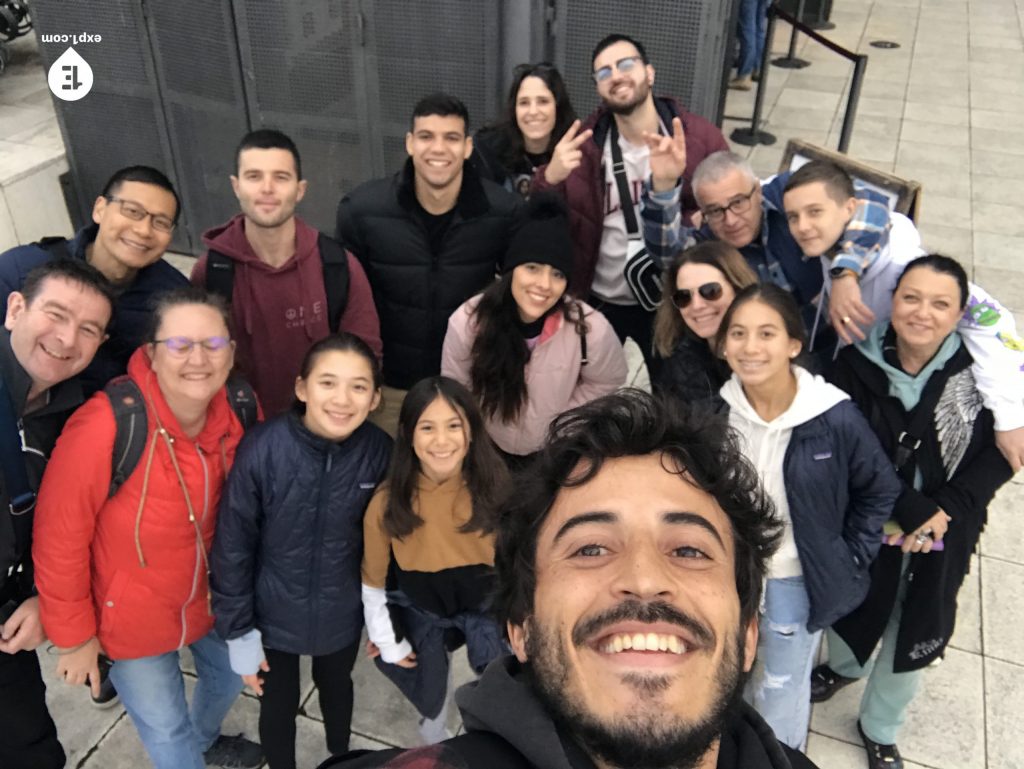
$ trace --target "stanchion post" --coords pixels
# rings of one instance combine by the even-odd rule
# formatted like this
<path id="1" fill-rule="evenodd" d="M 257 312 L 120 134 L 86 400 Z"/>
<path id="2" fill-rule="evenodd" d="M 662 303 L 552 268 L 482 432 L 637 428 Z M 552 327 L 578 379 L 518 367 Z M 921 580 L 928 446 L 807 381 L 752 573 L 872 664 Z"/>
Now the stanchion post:
<path id="1" fill-rule="evenodd" d="M 838 151 L 845 154 L 848 150 L 853 128 L 864 76 L 868 59 L 866 55 L 861 54 L 856 58 L 840 136 Z"/>
<path id="2" fill-rule="evenodd" d="M 747 146 L 752 146 L 758 144 L 770 145 L 775 143 L 776 137 L 768 132 L 760 130 L 761 115 L 763 107 L 765 89 L 767 85 L 771 43 L 774 38 L 774 33 L 776 18 L 774 2 L 768 9 L 768 17 L 766 31 L 766 40 L 762 55 L 760 77 L 755 94 L 754 108 L 750 128 L 738 128 L 733 130 L 730 137 L 734 142 Z"/>
<path id="3" fill-rule="evenodd" d="M 791 69 L 801 69 L 810 66 L 810 62 L 797 57 L 796 54 L 796 43 L 799 30 L 796 25 L 793 25 L 791 35 L 787 56 L 773 60 L 772 64 L 777 67 Z M 805 8 L 806 0 L 799 0 L 796 16 L 797 19 L 802 21 Z"/>

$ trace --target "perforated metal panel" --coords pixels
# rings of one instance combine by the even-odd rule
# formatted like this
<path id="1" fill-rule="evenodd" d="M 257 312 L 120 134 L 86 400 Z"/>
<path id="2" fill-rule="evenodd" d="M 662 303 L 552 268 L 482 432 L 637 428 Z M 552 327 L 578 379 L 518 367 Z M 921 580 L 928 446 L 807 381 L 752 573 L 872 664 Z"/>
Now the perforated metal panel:
<path id="1" fill-rule="evenodd" d="M 87 97 L 75 102 L 55 101 L 59 123 L 66 147 L 68 164 L 76 180 L 78 216 L 88 221 L 95 198 L 110 175 L 120 167 L 133 164 L 151 165 L 175 177 L 141 6 L 137 0 L 105 0 L 101 2 L 68 2 L 64 0 L 32 0 L 33 23 L 40 38 L 39 48 L 46 69 L 67 49 L 67 43 L 42 42 L 42 36 L 85 33 L 101 35 L 101 42 L 81 44 L 75 48 L 88 62 L 94 72 L 94 85 Z M 178 248 L 190 248 L 188 229 L 185 225 L 176 233 L 174 244 Z"/>
<path id="2" fill-rule="evenodd" d="M 438 0 L 434 2 L 411 3 L 406 0 L 377 0 L 367 4 L 370 35 L 367 57 L 371 105 L 377 107 L 371 117 L 384 139 L 383 167 L 391 171 L 405 160 L 404 138 L 414 104 L 421 97 L 435 91 L 444 91 L 460 98 L 468 107 L 472 130 L 497 115 L 500 89 L 500 3 L 496 0 Z"/>
<path id="3" fill-rule="evenodd" d="M 556 21 L 553 33 L 554 61 L 563 73 L 577 112 L 586 116 L 599 102 L 591 75 L 591 55 L 594 45 L 606 35 L 615 32 L 626 34 L 642 42 L 656 71 L 655 94 L 679 97 L 687 109 L 716 122 L 719 118 L 723 89 L 726 51 L 731 49 L 732 32 L 730 22 L 734 3 L 723 0 L 648 0 L 642 4 L 625 3 L 620 0 L 555 0 Z"/>
<path id="4" fill-rule="evenodd" d="M 336 206 L 341 194 L 373 175 L 371 133 L 367 118 L 363 55 L 360 47 L 363 37 L 358 5 L 354 0 L 301 0 L 287 3 L 280 0 L 235 0 L 234 5 L 240 52 L 253 127 L 272 127 L 284 131 L 296 142 L 302 157 L 304 175 L 309 181 L 309 190 L 298 212 L 312 224 L 329 233 L 333 233 Z"/>
<path id="5" fill-rule="evenodd" d="M 249 123 L 235 40 L 234 23 L 229 4 L 223 2 L 193 3 L 184 14 L 180 5 L 160 1 L 147 3 L 148 25 L 176 172 L 177 184 L 196 250 L 201 250 L 200 234 L 206 229 L 226 220 L 238 211 L 238 205 L 230 186 L 229 175 L 235 171 L 234 152 L 238 141 L 247 130 Z"/>

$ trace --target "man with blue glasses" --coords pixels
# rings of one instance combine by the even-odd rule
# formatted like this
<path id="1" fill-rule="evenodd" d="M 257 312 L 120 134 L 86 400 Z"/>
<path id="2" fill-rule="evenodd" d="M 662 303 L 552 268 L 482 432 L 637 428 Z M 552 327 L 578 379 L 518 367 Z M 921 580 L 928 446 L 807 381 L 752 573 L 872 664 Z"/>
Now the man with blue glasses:
<path id="1" fill-rule="evenodd" d="M 188 281 L 176 268 L 162 258 L 171 241 L 180 211 L 179 199 L 170 180 L 162 172 L 147 166 L 131 166 L 119 170 L 113 174 L 94 203 L 91 222 L 69 239 L 50 237 L 35 243 L 19 246 L 0 254 L 0 306 L 6 306 L 9 294 L 21 290 L 29 271 L 50 260 L 67 257 L 86 261 L 106 277 L 118 290 L 115 306 L 116 323 L 90 365 L 79 378 L 86 397 L 104 386 L 110 379 L 126 372 L 128 358 L 142 342 L 152 296 L 185 285 Z"/>
<path id="2" fill-rule="evenodd" d="M 645 291 L 643 281 L 626 275 L 641 266 L 639 250 L 643 247 L 639 210 L 642 187 L 662 158 L 683 162 L 684 206 L 687 216 L 698 209 L 688 185 L 696 165 L 709 154 L 728 147 L 719 129 L 705 119 L 686 111 L 675 99 L 653 96 L 655 72 L 641 43 L 625 35 L 611 33 L 596 45 L 592 57 L 593 79 L 603 104 L 583 122 L 576 121 L 556 146 L 550 163 L 536 170 L 533 189 L 556 188 L 568 201 L 573 239 L 575 243 L 572 292 L 603 311 L 622 340 L 631 336 L 649 360 L 651 353 L 653 307 L 658 298 Z M 657 288 L 656 269 L 650 271 L 653 288 Z M 628 195 L 630 199 L 625 209 L 619 202 Z"/>

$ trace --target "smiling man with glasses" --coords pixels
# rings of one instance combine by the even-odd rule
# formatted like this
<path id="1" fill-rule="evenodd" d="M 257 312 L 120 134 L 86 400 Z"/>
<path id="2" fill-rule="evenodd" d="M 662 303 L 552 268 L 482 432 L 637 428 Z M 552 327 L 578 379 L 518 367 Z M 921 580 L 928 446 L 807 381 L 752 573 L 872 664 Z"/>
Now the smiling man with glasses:
<path id="1" fill-rule="evenodd" d="M 633 337 L 650 365 L 653 311 L 645 308 L 625 277 L 626 266 L 642 244 L 640 213 L 641 189 L 662 157 L 669 155 L 682 161 L 681 177 L 685 188 L 683 206 L 687 219 L 698 207 L 689 190 L 689 181 L 698 163 L 709 154 L 728 147 L 719 129 L 706 120 L 685 110 L 675 99 L 653 96 L 655 71 L 642 44 L 624 34 L 610 34 L 596 44 L 591 58 L 592 76 L 602 105 L 583 122 L 576 121 L 553 150 L 551 162 L 535 171 L 533 189 L 553 188 L 564 196 L 570 208 L 570 220 L 575 247 L 572 292 L 603 312 L 621 339 Z M 630 199 L 625 210 L 621 205 L 623 188 Z"/>
<path id="2" fill-rule="evenodd" d="M 151 299 L 156 294 L 185 285 L 188 281 L 179 271 L 162 258 L 170 243 L 180 212 L 180 201 L 170 180 L 161 172 L 148 166 L 131 166 L 119 170 L 111 177 L 94 203 L 91 223 L 67 240 L 62 237 L 46 238 L 36 243 L 16 247 L 0 255 L 0 301 L 6 301 L 11 292 L 20 290 L 29 271 L 51 259 L 68 258 L 84 260 L 101 272 L 118 290 L 115 306 L 116 323 L 111 327 L 109 339 L 101 346 L 92 363 L 80 377 L 86 396 L 103 387 L 109 379 L 125 373 L 129 356 L 142 342 Z"/>
<path id="3" fill-rule="evenodd" d="M 819 319 L 816 302 L 826 281 L 820 261 L 806 256 L 791 233 L 783 206 L 783 192 L 791 173 L 781 173 L 762 184 L 747 161 L 735 153 L 724 151 L 712 154 L 700 163 L 692 177 L 692 189 L 700 208 L 700 221 L 691 227 L 685 219 L 685 202 L 672 163 L 661 163 L 643 195 L 642 215 L 645 245 L 654 258 L 668 261 L 681 249 L 698 242 L 717 239 L 738 249 L 762 282 L 772 282 L 794 294 L 808 329 L 817 329 L 810 348 L 830 356 L 837 338 L 825 317 Z M 854 210 L 841 238 L 843 248 L 829 258 L 830 277 L 843 277 L 832 285 L 831 308 L 853 308 L 860 304 L 860 277 L 888 241 L 889 218 L 887 206 L 878 194 L 866 189 L 858 189 Z M 860 314 L 850 309 L 842 309 L 839 316 Z"/>

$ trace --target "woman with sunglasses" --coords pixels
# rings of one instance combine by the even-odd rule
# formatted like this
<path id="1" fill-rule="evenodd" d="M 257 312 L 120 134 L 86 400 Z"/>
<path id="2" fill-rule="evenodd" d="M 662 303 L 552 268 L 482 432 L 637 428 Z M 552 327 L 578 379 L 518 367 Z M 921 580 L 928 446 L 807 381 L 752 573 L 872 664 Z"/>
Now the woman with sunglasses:
<path id="1" fill-rule="evenodd" d="M 713 344 L 722 318 L 737 293 L 747 286 L 757 283 L 756 275 L 736 249 L 720 241 L 709 241 L 688 249 L 675 257 L 664 273 L 663 301 L 656 312 L 654 327 L 654 343 L 656 354 L 664 361 L 657 369 L 654 385 L 655 391 L 670 394 L 686 403 L 712 405 L 720 404 L 719 391 L 729 376 L 728 366 L 713 352 Z"/>
<path id="2" fill-rule="evenodd" d="M 572 248 L 565 204 L 551 193 L 535 194 L 527 203 L 525 220 L 508 245 L 502 277 L 481 294 L 468 300 L 451 316 L 442 351 L 441 373 L 467 386 L 480 404 L 488 433 L 513 468 L 539 449 L 551 420 L 564 411 L 614 391 L 626 382 L 627 366 L 623 348 L 610 324 L 602 314 L 566 294 L 572 263 Z"/>
<path id="3" fill-rule="evenodd" d="M 214 631 L 208 575 L 208 556 L 213 540 L 221 491 L 244 429 L 228 401 L 225 385 L 233 364 L 234 350 L 224 301 L 197 288 L 185 287 L 158 298 L 145 344 L 129 360 L 128 374 L 145 404 L 146 441 L 139 464 L 110 497 L 116 426 L 109 394 L 99 392 L 73 415 L 63 430 L 43 480 L 37 504 L 33 553 L 42 620 L 58 656 L 57 675 L 70 684 L 89 683 L 98 690 L 97 658 L 102 652 L 114 661 L 109 674 L 152 762 L 159 769 L 203 769 L 207 763 L 256 768 L 264 759 L 259 746 L 240 737 L 222 737 L 220 723 L 242 689 L 242 679 L 231 670 L 226 643 Z M 198 676 L 191 707 L 187 704 L 178 650 L 190 647 Z"/>
<path id="4" fill-rule="evenodd" d="M 806 740 L 810 711 L 810 674 L 822 630 L 860 604 L 869 590 L 868 568 L 881 546 L 883 527 L 900 492 L 900 484 L 875 434 L 846 393 L 809 372 L 796 361 L 806 345 L 806 334 L 794 296 L 774 284 L 754 284 L 739 292 L 723 318 L 716 339 L 716 348 L 734 373 L 720 391 L 728 410 L 728 420 L 784 524 L 782 542 L 770 561 L 759 623 L 758 662 L 746 687 L 746 698 L 766 720 L 782 743 L 801 751 Z"/>
<path id="5" fill-rule="evenodd" d="M 546 62 L 537 64 L 521 64 L 514 72 L 504 114 L 498 123 L 481 129 L 474 137 L 474 160 L 481 175 L 527 198 L 534 170 L 550 161 L 554 146 L 577 118 L 560 72 L 552 65 Z"/>

